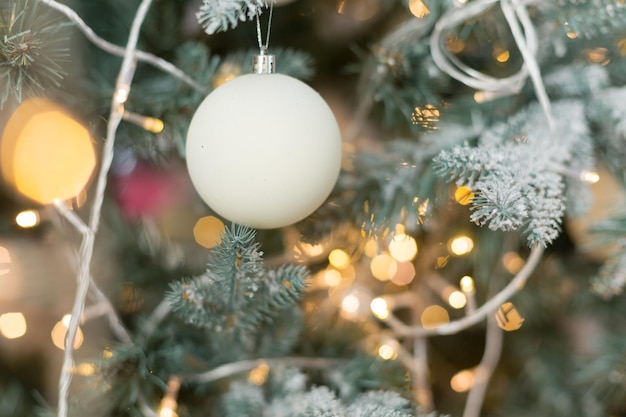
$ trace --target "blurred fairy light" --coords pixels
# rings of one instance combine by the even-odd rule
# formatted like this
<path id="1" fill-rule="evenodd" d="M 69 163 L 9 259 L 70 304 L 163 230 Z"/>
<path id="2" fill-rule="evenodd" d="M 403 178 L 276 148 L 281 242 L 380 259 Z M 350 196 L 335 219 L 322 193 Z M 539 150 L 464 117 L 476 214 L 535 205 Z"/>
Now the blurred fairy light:
<path id="1" fill-rule="evenodd" d="M 381 5 L 379 0 L 340 0 L 337 5 L 337 13 L 343 15 L 348 16 L 358 21 L 365 21 L 374 17 L 381 10 Z"/>
<path id="2" fill-rule="evenodd" d="M 519 312 L 511 302 L 506 302 L 499 308 L 496 314 L 496 319 L 498 326 L 502 329 L 506 331 L 514 331 L 520 329 L 524 321 Z"/>
<path id="3" fill-rule="evenodd" d="M 466 369 L 460 371 L 453 375 L 450 381 L 450 386 L 455 392 L 460 393 L 468 392 L 474 384 L 475 376 L 475 370 Z"/>
<path id="4" fill-rule="evenodd" d="M 509 50 L 502 48 L 496 48 L 494 51 L 494 58 L 500 63 L 504 63 L 508 62 L 510 57 L 510 53 Z"/>
<path id="5" fill-rule="evenodd" d="M 419 18 L 423 18 L 427 16 L 430 12 L 430 11 L 426 5 L 423 0 L 410 0 L 409 3 L 409 9 L 411 13 L 415 16 Z"/>
<path id="6" fill-rule="evenodd" d="M 460 309 L 466 306 L 467 302 L 467 298 L 463 292 L 456 290 L 450 293 L 448 297 L 448 303 L 451 307 L 456 309 Z"/>
<path id="7" fill-rule="evenodd" d="M 213 80 L 212 85 L 214 89 L 231 80 L 237 77 L 241 72 L 241 67 L 235 63 L 227 61 L 221 64 Z"/>
<path id="8" fill-rule="evenodd" d="M 10 270 L 9 266 L 11 262 L 11 258 L 8 250 L 4 247 L 0 246 L 0 276 L 7 275 L 10 271 Z"/>
<path id="9" fill-rule="evenodd" d="M 426 104 L 423 108 L 415 107 L 413 111 L 411 116 L 411 120 L 413 124 L 421 126 L 428 129 L 434 130 L 438 129 L 435 123 L 439 122 L 440 112 L 436 107 L 431 104 Z"/>
<path id="10" fill-rule="evenodd" d="M 566 36 L 571 39 L 576 39 L 578 37 L 578 33 L 576 31 L 570 30 L 566 33 Z"/>
<path id="11" fill-rule="evenodd" d="M 611 60 L 609 56 L 609 49 L 602 47 L 597 47 L 599 48 L 588 49 L 583 52 L 587 54 L 587 59 L 590 63 L 594 63 L 602 65 L 607 65 Z"/>
<path id="12" fill-rule="evenodd" d="M 380 281 L 386 281 L 390 280 L 392 276 L 396 274 L 398 267 L 396 260 L 386 252 L 375 257 L 371 260 L 370 267 L 371 272 L 374 277 Z"/>
<path id="13" fill-rule="evenodd" d="M 420 317 L 422 326 L 427 329 L 436 327 L 442 324 L 448 323 L 450 320 L 448 312 L 442 307 L 437 305 L 432 305 L 425 308 Z"/>
<path id="14" fill-rule="evenodd" d="M 114 95 L 114 99 L 117 104 L 125 104 L 128 99 L 128 98 L 130 91 L 130 87 L 127 85 L 120 85 L 120 87 L 116 90 Z"/>
<path id="15" fill-rule="evenodd" d="M 475 196 L 471 189 L 469 187 L 465 186 L 459 186 L 455 191 L 454 195 L 455 199 L 458 203 L 462 205 L 466 205 L 470 204 Z"/>
<path id="16" fill-rule="evenodd" d="M 337 270 L 332 268 L 327 268 L 327 269 L 323 271 L 323 273 L 322 277 L 325 284 L 329 287 L 334 287 L 338 286 L 341 282 L 342 281 L 342 277 L 341 273 Z"/>
<path id="17" fill-rule="evenodd" d="M 597 172 L 591 171 L 582 171 L 579 176 L 580 180 L 590 184 L 594 184 L 600 181 L 600 176 Z"/>
<path id="18" fill-rule="evenodd" d="M 34 210 L 24 210 L 17 214 L 15 221 L 18 226 L 22 228 L 30 228 L 34 227 L 38 225 L 40 220 L 38 212 Z"/>
<path id="19" fill-rule="evenodd" d="M 460 283 L 461 290 L 466 293 L 474 292 L 475 288 L 474 281 L 472 277 L 467 275 L 461 278 Z"/>
<path id="20" fill-rule="evenodd" d="M 335 249 L 330 252 L 328 257 L 329 263 L 334 267 L 340 270 L 345 269 L 349 267 L 351 263 L 350 256 L 344 251 L 340 249 Z"/>
<path id="21" fill-rule="evenodd" d="M 378 243 L 375 239 L 369 239 L 366 243 L 363 250 L 364 250 L 365 255 L 370 258 L 374 258 L 378 253 L 379 248 Z"/>
<path id="22" fill-rule="evenodd" d="M 90 376 L 95 375 L 96 371 L 98 370 L 95 364 L 91 363 L 86 363 L 84 362 L 74 367 L 73 372 L 78 375 L 85 376 Z"/>
<path id="23" fill-rule="evenodd" d="M 108 348 L 105 348 L 102 352 L 102 358 L 105 359 L 111 359 L 113 356 L 114 355 L 112 350 Z"/>
<path id="24" fill-rule="evenodd" d="M 383 320 L 389 317 L 390 313 L 389 307 L 387 301 L 380 297 L 376 297 L 378 298 L 374 298 L 370 304 L 370 309 L 376 318 Z"/>
<path id="25" fill-rule="evenodd" d="M 521 270 L 525 263 L 524 259 L 517 253 L 512 251 L 504 253 L 502 260 L 503 265 L 508 272 L 512 274 L 517 274 Z"/>
<path id="26" fill-rule="evenodd" d="M 313 258 L 322 255 L 324 252 L 324 244 L 313 244 L 305 242 L 299 242 L 296 246 L 297 250 L 301 253 L 310 258 Z"/>
<path id="27" fill-rule="evenodd" d="M 171 377 L 168 382 L 166 392 L 164 396 L 161 401 L 159 409 L 159 417 L 179 417 L 176 411 L 178 406 L 177 399 L 181 384 L 179 377 Z"/>
<path id="28" fill-rule="evenodd" d="M 79 123 L 64 109 L 52 102 L 44 99 L 30 99 L 22 102 L 13 113 L 5 125 L 0 142 L 0 170 L 5 181 L 23 195 L 39 203 L 50 204 L 58 199 L 64 201 L 73 199 L 81 195 L 91 179 L 96 166 L 96 151 L 89 130 Z"/>
<path id="29" fill-rule="evenodd" d="M 378 356 L 384 360 L 394 360 L 397 358 L 398 354 L 397 349 L 394 343 L 390 342 L 385 342 L 378 347 Z"/>
<path id="30" fill-rule="evenodd" d="M 372 297 L 367 290 L 358 287 L 354 287 L 347 291 L 342 300 L 340 306 L 341 307 L 340 312 L 341 316 L 346 319 L 356 321 L 364 319 L 368 317 L 370 312 L 370 305 Z"/>
<path id="31" fill-rule="evenodd" d="M 412 236 L 403 233 L 401 234 L 397 234 L 394 236 L 389 244 L 389 252 L 392 257 L 396 260 L 400 262 L 405 262 L 413 260 L 418 253 L 418 249 L 416 241 Z"/>
<path id="32" fill-rule="evenodd" d="M 20 312 L 8 312 L 0 315 L 0 332 L 5 338 L 10 339 L 16 339 L 21 337 L 25 335 L 27 331 L 27 324 L 24 315 Z"/>
<path id="33" fill-rule="evenodd" d="M 220 243 L 224 232 L 224 224 L 221 220 L 214 216 L 206 216 L 199 219 L 196 223 L 193 229 L 193 232 L 195 240 L 198 244 L 206 248 L 212 248 Z"/>
<path id="34" fill-rule="evenodd" d="M 269 365 L 265 362 L 262 362 L 255 368 L 250 371 L 248 377 L 249 382 L 255 385 L 263 385 L 266 381 L 268 377 L 270 369 Z"/>
<path id="35" fill-rule="evenodd" d="M 390 278 L 391 282 L 397 285 L 401 286 L 410 284 L 416 276 L 416 272 L 415 267 L 412 262 L 396 262 L 396 270 L 394 274 Z"/>
<path id="36" fill-rule="evenodd" d="M 59 349 L 64 350 L 65 348 L 65 343 L 66 335 L 69 325 L 71 319 L 71 315 L 67 314 L 60 321 L 56 323 L 51 332 L 51 336 L 53 344 Z M 75 350 L 76 349 L 80 348 L 84 340 L 82 331 L 79 326 L 76 333 L 73 346 Z"/>
<path id="37" fill-rule="evenodd" d="M 353 294 L 348 294 L 343 298 L 341 303 L 341 307 L 343 311 L 349 314 L 356 314 L 361 306 L 361 303 L 357 295 Z"/>
<path id="38" fill-rule="evenodd" d="M 461 256 L 467 254 L 473 250 L 474 244 L 473 240 L 469 237 L 464 235 L 460 235 L 453 238 L 448 242 L 448 249 L 450 253 L 454 255 Z"/>
<path id="39" fill-rule="evenodd" d="M 457 54 L 461 52 L 465 49 L 465 41 L 457 36 L 451 35 L 449 35 L 446 39 L 446 46 L 449 51 L 453 53 Z"/>
<path id="40" fill-rule="evenodd" d="M 122 114 L 122 118 L 127 121 L 136 125 L 148 131 L 156 134 L 162 132 L 164 129 L 164 125 L 163 121 L 157 118 L 150 117 L 131 112 L 124 110 Z"/>

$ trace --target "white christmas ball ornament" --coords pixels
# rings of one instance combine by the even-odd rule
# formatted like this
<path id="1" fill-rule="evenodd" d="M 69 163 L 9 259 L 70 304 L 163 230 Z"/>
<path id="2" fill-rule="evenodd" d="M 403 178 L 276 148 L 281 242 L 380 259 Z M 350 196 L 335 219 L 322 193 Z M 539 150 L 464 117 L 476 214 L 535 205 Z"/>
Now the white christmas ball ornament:
<path id="1" fill-rule="evenodd" d="M 213 210 L 230 221 L 260 229 L 277 228 L 292 224 L 310 215 L 325 201 L 335 185 L 341 167 L 341 137 L 337 122 L 331 110 L 319 94 L 303 82 L 285 75 L 272 73 L 243 75 L 225 83 L 206 97 L 192 119 L 187 138 L 186 155 L 189 174 L 198 193 Z"/>

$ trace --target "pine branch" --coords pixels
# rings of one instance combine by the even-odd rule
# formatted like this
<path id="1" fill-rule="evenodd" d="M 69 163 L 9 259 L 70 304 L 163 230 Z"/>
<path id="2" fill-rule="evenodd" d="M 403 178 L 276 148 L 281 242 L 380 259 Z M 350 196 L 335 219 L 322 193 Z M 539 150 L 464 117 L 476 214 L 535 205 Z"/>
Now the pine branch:
<path id="1" fill-rule="evenodd" d="M 262 8 L 267 6 L 267 1 L 263 0 L 203 0 L 203 4 L 197 14 L 198 21 L 203 27 L 206 33 L 210 35 L 218 32 L 222 32 L 236 27 L 241 22 L 249 21 L 253 19 L 262 12 Z"/>
<path id="2" fill-rule="evenodd" d="M 221 243 L 210 252 L 205 274 L 171 284 L 171 288 L 166 297 L 172 303 L 173 311 L 186 322 L 217 333 L 228 332 L 250 332 L 256 330 L 260 323 L 269 321 L 281 311 L 292 306 L 301 296 L 305 288 L 306 271 L 305 267 L 289 265 L 267 271 L 263 270 L 262 253 L 259 249 L 259 244 L 254 242 L 255 231 L 244 226 L 234 225 L 225 230 Z"/>
<path id="3" fill-rule="evenodd" d="M 536 2 L 537 6 L 541 9 L 546 18 L 556 21 L 562 25 L 564 32 L 573 32 L 580 36 L 587 38 L 592 38 L 605 33 L 611 28 L 623 28 L 626 23 L 626 4 L 620 0 L 553 0 L 544 2 Z"/>
<path id="4" fill-rule="evenodd" d="M 10 5 L 5 9 L 0 9 L 0 109 L 12 97 L 20 102 L 24 99 L 43 95 L 50 88 L 59 87 L 61 82 L 67 74 L 63 66 L 68 63 L 69 57 L 67 24 L 59 23 L 57 18 L 48 12 L 39 11 L 39 2 L 28 0 L 11 0 Z"/>
<path id="5" fill-rule="evenodd" d="M 593 161 L 593 149 L 588 127 L 585 122 L 584 106 L 580 100 L 562 100 L 553 104 L 559 135 L 558 140 L 548 141 L 550 135 L 541 109 L 535 104 L 517 112 L 507 122 L 494 125 L 481 135 L 478 147 L 472 147 L 467 143 L 442 152 L 433 160 L 435 173 L 459 184 L 469 186 L 476 196 L 472 201 L 472 211 L 471 220 L 490 229 L 507 231 L 518 230 L 523 226 L 530 246 L 549 244 L 558 236 L 566 205 L 566 185 L 562 173 L 562 167 L 570 165 L 579 169 L 589 169 Z M 587 193 L 586 189 L 579 186 L 580 178 L 573 178 L 577 186 L 570 188 L 570 200 L 589 201 L 572 193 Z M 580 201 L 571 201 L 575 209 Z"/>

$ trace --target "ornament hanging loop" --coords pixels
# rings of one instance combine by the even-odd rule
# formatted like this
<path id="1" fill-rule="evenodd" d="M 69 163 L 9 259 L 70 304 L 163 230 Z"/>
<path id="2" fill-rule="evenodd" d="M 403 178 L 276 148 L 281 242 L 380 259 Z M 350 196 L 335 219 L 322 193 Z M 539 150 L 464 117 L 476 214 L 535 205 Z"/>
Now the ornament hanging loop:
<path id="1" fill-rule="evenodd" d="M 257 38 L 260 51 L 260 54 L 253 57 L 253 72 L 257 74 L 270 74 L 275 72 L 275 56 L 267 53 L 269 45 L 270 33 L 272 18 L 274 0 L 269 0 L 270 5 L 269 10 L 269 14 L 266 38 L 265 43 L 263 43 L 259 12 L 256 16 Z"/>

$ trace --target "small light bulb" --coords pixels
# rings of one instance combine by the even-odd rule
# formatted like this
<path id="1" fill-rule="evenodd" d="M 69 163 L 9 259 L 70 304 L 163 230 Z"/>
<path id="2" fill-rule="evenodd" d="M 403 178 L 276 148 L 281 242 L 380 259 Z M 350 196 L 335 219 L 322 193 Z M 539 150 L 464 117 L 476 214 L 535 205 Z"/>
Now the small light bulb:
<path id="1" fill-rule="evenodd" d="M 390 343 L 385 343 L 378 347 L 378 355 L 384 360 L 392 360 L 396 358 L 398 354 L 396 348 Z"/>
<path id="2" fill-rule="evenodd" d="M 475 196 L 471 189 L 469 187 L 465 186 L 459 186 L 456 190 L 454 194 L 455 199 L 458 203 L 462 205 L 466 205 L 470 204 Z"/>
<path id="3" fill-rule="evenodd" d="M 469 293 L 474 291 L 475 286 L 474 285 L 474 281 L 472 277 L 470 276 L 465 276 L 461 278 L 460 282 L 460 286 L 463 292 Z"/>
<path id="4" fill-rule="evenodd" d="M 467 297 L 462 292 L 458 291 L 453 291 L 448 297 L 448 302 L 450 306 L 456 309 L 460 309 L 464 307 L 467 303 Z"/>
<path id="5" fill-rule="evenodd" d="M 38 212 L 34 210 L 26 210 L 21 212 L 17 215 L 15 220 L 17 225 L 23 228 L 30 228 L 34 227 L 38 225 L 40 220 Z"/>
<path id="6" fill-rule="evenodd" d="M 376 297 L 370 304 L 370 308 L 373 314 L 379 319 L 384 320 L 389 317 L 390 313 L 388 304 L 386 300 L 380 297 Z"/>
<path id="7" fill-rule="evenodd" d="M 411 13 L 415 16 L 419 18 L 423 18 L 427 16 L 430 12 L 423 0 L 410 0 L 409 5 L 409 9 Z"/>
<path id="8" fill-rule="evenodd" d="M 448 246 L 449 250 L 451 254 L 459 256 L 464 255 L 472 251 L 474 246 L 474 242 L 470 237 L 462 235 L 455 237 L 449 241 Z"/>
<path id="9" fill-rule="evenodd" d="M 346 252 L 340 249 L 335 249 L 331 251 L 328 257 L 329 263 L 336 268 L 340 270 L 345 269 L 351 264 L 350 257 Z"/>
<path id="10" fill-rule="evenodd" d="M 581 180 L 590 184 L 594 184 L 598 182 L 600 179 L 600 177 L 598 173 L 593 171 L 582 171 L 580 175 Z"/>

